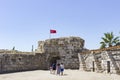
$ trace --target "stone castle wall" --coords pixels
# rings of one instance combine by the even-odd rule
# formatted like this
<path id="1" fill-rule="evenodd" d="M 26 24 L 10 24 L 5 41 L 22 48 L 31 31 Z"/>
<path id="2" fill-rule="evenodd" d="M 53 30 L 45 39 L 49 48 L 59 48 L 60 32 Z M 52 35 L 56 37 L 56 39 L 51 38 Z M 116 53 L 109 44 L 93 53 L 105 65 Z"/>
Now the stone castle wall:
<path id="1" fill-rule="evenodd" d="M 59 38 L 42 41 L 39 41 L 38 43 L 38 47 L 35 52 L 22 52 L 14 50 L 0 50 L 0 73 L 10 72 L 23 71 L 29 70 L 42 69 L 49 69 L 50 65 L 53 63 L 62 63 L 60 62 L 64 63 L 66 69 L 78 69 L 79 67 L 78 54 L 79 51 L 80 53 L 83 49 L 84 44 L 84 40 L 79 37 L 66 37 L 64 38 Z"/>
<path id="2" fill-rule="evenodd" d="M 84 40 L 79 37 L 65 37 L 63 38 L 58 38 L 50 39 L 43 41 L 39 41 L 38 43 L 38 47 L 35 52 L 22 52 L 14 50 L 0 50 L 0 73 L 9 72 L 22 71 L 40 69 L 49 69 L 50 65 L 54 63 L 63 63 L 66 69 L 78 69 L 88 71 L 102 72 L 113 73 L 120 73 L 120 46 L 116 46 L 108 48 L 97 50 L 90 50 L 84 49 Z"/>
<path id="3" fill-rule="evenodd" d="M 93 71 L 98 72 L 113 73 L 120 73 L 120 47 L 119 49 L 116 47 L 117 48 L 113 47 L 110 49 L 105 48 L 107 49 L 105 50 L 98 50 L 94 51 L 96 50 L 90 51 L 88 51 L 83 53 L 79 53 L 79 58 L 83 57 L 82 58 L 82 61 L 80 61 L 80 66 L 81 64 L 80 68 L 86 71 Z"/>
<path id="4" fill-rule="evenodd" d="M 41 53 L 43 53 L 41 54 L 46 53 L 47 59 L 46 59 L 48 63 L 48 67 L 49 66 L 53 63 L 55 62 L 58 63 L 63 63 L 66 69 L 78 69 L 79 67 L 78 52 L 82 52 L 84 45 L 84 40 L 79 37 L 66 37 L 64 38 L 60 38 L 50 39 L 43 41 L 39 41 L 38 43 L 38 47 L 37 52 Z"/>
<path id="5" fill-rule="evenodd" d="M 46 66 L 45 61 L 45 56 L 38 53 L 39 54 L 35 53 L 37 54 L 27 53 L 29 52 L 25 53 L 26 52 L 21 53 L 17 52 L 16 54 L 8 53 L 0 53 L 0 73 L 10 72 L 23 71 L 29 70 L 40 69 L 45 69 L 46 68 L 45 64 Z"/>

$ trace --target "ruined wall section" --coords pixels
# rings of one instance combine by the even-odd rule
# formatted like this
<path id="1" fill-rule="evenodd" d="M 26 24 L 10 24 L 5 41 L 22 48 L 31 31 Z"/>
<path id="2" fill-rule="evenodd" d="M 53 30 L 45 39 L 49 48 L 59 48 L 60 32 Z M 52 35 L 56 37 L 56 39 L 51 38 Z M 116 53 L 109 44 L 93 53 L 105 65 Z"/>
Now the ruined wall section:
<path id="1" fill-rule="evenodd" d="M 89 71 L 101 72 L 105 73 L 103 72 L 108 73 L 120 73 L 120 47 L 119 49 L 116 45 L 115 47 L 109 48 L 107 48 L 103 50 L 95 50 L 87 51 L 83 53 L 81 53 L 82 58 L 83 56 L 84 66 L 86 69 L 84 70 Z M 80 68 L 83 67 L 83 66 L 80 66 Z M 80 63 L 82 63 L 81 60 Z"/>
<path id="2" fill-rule="evenodd" d="M 65 38 L 60 38 L 50 39 L 43 41 L 39 41 L 38 43 L 38 47 L 37 52 L 42 53 L 40 54 L 46 53 L 48 64 L 50 64 L 51 59 L 54 57 L 58 57 L 61 59 L 57 60 L 57 63 L 62 63 L 60 62 L 64 63 L 66 69 L 78 69 L 79 67 L 78 52 L 82 52 L 84 45 L 84 40 L 79 37 L 63 37 Z"/>
<path id="3" fill-rule="evenodd" d="M 30 70 L 41 69 L 45 69 L 46 65 L 44 61 L 45 61 L 45 55 L 42 55 L 38 53 L 34 54 L 30 53 L 28 55 L 28 51 L 27 53 L 23 52 L 24 53 L 21 52 L 19 53 L 15 53 L 17 54 L 12 53 L 14 54 L 10 53 L 0 53 L 0 73 L 10 72 L 23 71 Z"/>
<path id="4" fill-rule="evenodd" d="M 113 59 L 118 67 L 120 71 L 120 50 L 118 51 L 119 50 L 112 52 L 112 55 Z"/>
<path id="5" fill-rule="evenodd" d="M 110 73 L 120 73 L 120 51 L 116 51 L 118 50 L 114 51 L 104 51 L 101 53 L 102 59 L 102 64 L 101 64 L 104 70 L 104 72 L 107 72 L 108 68 L 108 62 L 107 64 L 108 60 L 110 63 L 109 67 L 110 66 L 109 70 L 110 68 Z"/>
<path id="6" fill-rule="evenodd" d="M 38 44 L 38 50 L 37 48 L 35 52 L 23 52 L 15 50 L 0 50 L 0 73 L 11 72 L 24 71 L 28 70 L 43 69 L 41 70 L 45 69 L 49 69 L 51 63 L 55 60 L 58 62 L 56 63 L 62 63 L 60 62 L 64 63 L 66 69 L 78 69 L 79 67 L 78 52 L 82 52 L 84 45 L 84 40 L 79 37 L 66 37 L 64 38 L 60 38 L 50 39 L 43 41 L 39 41 Z"/>

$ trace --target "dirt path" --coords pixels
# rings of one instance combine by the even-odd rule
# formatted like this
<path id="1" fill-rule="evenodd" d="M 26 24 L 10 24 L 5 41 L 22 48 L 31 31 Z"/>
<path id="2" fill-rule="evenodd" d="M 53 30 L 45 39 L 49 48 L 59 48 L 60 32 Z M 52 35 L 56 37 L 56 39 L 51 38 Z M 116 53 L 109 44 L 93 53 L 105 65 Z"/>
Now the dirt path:
<path id="1" fill-rule="evenodd" d="M 50 72 L 48 71 L 41 70 L 38 70 L 34 71 L 20 72 L 14 73 L 4 74 L 0 74 L 0 80 L 120 80 L 120 75 L 111 74 L 113 75 L 103 73 L 101 74 L 102 73 L 88 72 L 84 72 L 77 70 L 65 70 L 64 75 L 62 76 L 50 74 Z"/>

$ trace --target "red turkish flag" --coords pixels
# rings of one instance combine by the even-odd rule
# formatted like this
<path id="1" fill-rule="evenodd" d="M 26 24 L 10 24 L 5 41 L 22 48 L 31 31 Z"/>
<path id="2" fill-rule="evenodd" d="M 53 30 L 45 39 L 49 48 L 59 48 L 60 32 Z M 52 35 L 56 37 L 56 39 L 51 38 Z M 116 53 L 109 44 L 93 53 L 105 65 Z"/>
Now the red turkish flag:
<path id="1" fill-rule="evenodd" d="M 50 30 L 50 33 L 56 33 L 56 30 Z"/>

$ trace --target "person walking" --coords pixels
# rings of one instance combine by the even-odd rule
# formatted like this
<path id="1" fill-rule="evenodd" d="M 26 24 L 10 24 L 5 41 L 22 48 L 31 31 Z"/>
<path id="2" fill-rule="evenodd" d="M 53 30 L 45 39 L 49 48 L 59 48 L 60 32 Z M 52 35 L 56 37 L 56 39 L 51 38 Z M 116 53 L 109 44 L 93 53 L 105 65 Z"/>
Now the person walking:
<path id="1" fill-rule="evenodd" d="M 54 63 L 52 64 L 53 74 L 55 74 L 56 68 L 56 64 Z"/>
<path id="2" fill-rule="evenodd" d="M 59 62 L 57 65 L 57 75 L 60 75 L 61 68 Z"/>
<path id="3" fill-rule="evenodd" d="M 63 75 L 64 70 L 64 66 L 62 62 L 60 65 L 61 70 L 60 68 L 61 75 Z"/>

